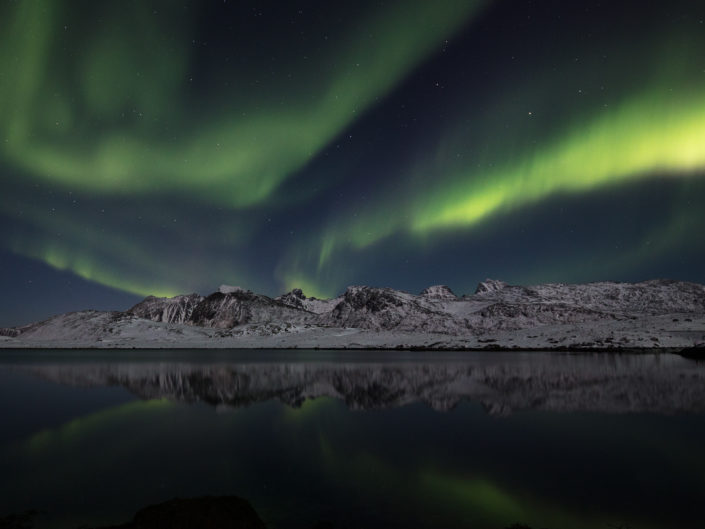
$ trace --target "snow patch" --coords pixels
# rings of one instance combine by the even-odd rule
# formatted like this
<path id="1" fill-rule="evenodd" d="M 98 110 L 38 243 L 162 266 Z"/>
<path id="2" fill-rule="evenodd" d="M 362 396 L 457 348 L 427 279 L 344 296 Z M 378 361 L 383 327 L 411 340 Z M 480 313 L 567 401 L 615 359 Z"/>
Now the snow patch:
<path id="1" fill-rule="evenodd" d="M 237 286 L 233 286 L 222 284 L 219 288 L 219 292 L 223 294 L 230 294 L 242 292 L 246 292 L 246 290 L 241 287 Z"/>
<path id="2" fill-rule="evenodd" d="M 457 300 L 458 298 L 448 286 L 444 285 L 433 285 L 435 286 L 430 286 L 423 290 L 419 295 L 424 297 L 439 300 Z"/>

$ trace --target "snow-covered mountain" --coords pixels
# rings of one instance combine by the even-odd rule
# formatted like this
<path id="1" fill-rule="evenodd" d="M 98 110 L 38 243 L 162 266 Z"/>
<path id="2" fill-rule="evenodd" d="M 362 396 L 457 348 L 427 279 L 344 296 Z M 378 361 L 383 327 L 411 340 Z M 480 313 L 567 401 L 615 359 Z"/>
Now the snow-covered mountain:
<path id="1" fill-rule="evenodd" d="M 188 295 L 181 295 L 170 298 L 158 298 L 154 296 L 149 296 L 141 302 L 130 309 L 130 313 L 149 320 L 173 323 L 186 323 L 192 321 L 192 317 L 194 310 L 205 298 L 197 294 L 190 294 Z"/>
<path id="2" fill-rule="evenodd" d="M 205 297 L 194 294 L 169 298 L 157 298 L 150 296 L 130 309 L 128 313 L 150 320 L 224 329 L 229 329 L 243 324 L 275 321 L 300 322 L 310 319 L 307 311 L 237 287 L 220 286 L 220 290 Z"/>
<path id="3" fill-rule="evenodd" d="M 489 279 L 479 284 L 474 294 L 457 297 L 447 286 L 431 286 L 417 295 L 386 288 L 351 286 L 340 296 L 327 300 L 306 297 L 299 288 L 273 299 L 238 287 L 221 286 L 219 290 L 207 296 L 192 294 L 166 298 L 150 296 L 125 312 L 86 311 L 62 315 L 22 327 L 0 330 L 0 346 L 11 347 L 91 346 L 134 347 L 335 347 L 512 348 L 620 349 L 627 348 L 685 348 L 705 344 L 705 286 L 693 283 L 665 280 L 655 280 L 637 283 L 548 284 L 524 287 Z"/>

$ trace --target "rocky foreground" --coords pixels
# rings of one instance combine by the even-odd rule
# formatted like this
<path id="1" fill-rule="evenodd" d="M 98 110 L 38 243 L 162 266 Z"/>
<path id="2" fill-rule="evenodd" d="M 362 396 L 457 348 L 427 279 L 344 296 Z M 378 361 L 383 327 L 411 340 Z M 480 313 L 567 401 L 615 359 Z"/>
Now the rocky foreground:
<path id="1" fill-rule="evenodd" d="M 101 527 L 96 529 L 210 529 L 266 529 L 266 525 L 247 501 L 235 496 L 205 497 L 193 498 L 177 498 L 158 504 L 149 506 L 139 510 L 131 521 L 117 526 Z M 27 513 L 23 515 L 0 518 L 0 528 L 32 528 L 31 519 L 34 513 Z M 313 529 L 333 529 L 337 526 L 330 522 L 321 521 L 314 524 Z M 532 529 L 528 525 L 514 524 L 505 529 Z"/>
<path id="2" fill-rule="evenodd" d="M 163 299 L 150 296 L 127 311 L 105 312 L 90 310 L 59 315 L 44 321 L 20 327 L 0 329 L 0 347 L 212 348 L 366 348 L 623 350 L 638 349 L 660 350 L 701 349 L 705 344 L 705 285 L 667 280 L 655 280 L 632 284 L 608 282 L 570 285 L 550 284 L 525 287 L 509 285 L 500 281 L 488 280 L 479 284 L 474 294 L 457 296 L 447 286 L 432 286 L 416 295 L 387 288 L 352 286 L 336 298 L 324 300 L 306 297 L 298 288 L 275 299 L 236 287 L 224 286 L 208 296 L 192 294 Z"/>

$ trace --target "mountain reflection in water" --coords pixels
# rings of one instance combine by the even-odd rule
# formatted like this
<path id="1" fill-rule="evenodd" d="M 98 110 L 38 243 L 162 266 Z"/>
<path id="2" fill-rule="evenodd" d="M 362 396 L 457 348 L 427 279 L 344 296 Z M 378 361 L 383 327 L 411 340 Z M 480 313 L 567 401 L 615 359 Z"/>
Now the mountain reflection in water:
<path id="1" fill-rule="evenodd" d="M 702 365 L 673 355 L 571 355 L 532 353 L 457 353 L 449 354 L 306 352 L 51 352 L 20 352 L 0 356 L 0 407 L 7 427 L 0 436 L 0 514 L 36 508 L 49 513 L 36 519 L 39 527 L 101 526 L 123 522 L 141 507 L 179 497 L 234 495 L 248 499 L 268 527 L 309 528 L 326 519 L 336 527 L 471 527 L 500 529 L 519 522 L 543 528 L 599 528 L 611 526 L 638 528 L 700 527 L 702 522 L 691 508 L 705 495 L 705 459 L 700 448 L 705 441 L 705 370 Z"/>
<path id="2" fill-rule="evenodd" d="M 299 407 L 308 399 L 330 397 L 341 400 L 351 409 L 362 410 L 398 407 L 421 401 L 439 411 L 449 411 L 464 399 L 479 402 L 491 414 L 507 414 L 517 410 L 534 409 L 557 411 L 596 411 L 609 413 L 642 412 L 668 413 L 705 411 L 705 369 L 695 369 L 692 361 L 673 355 L 646 354 L 636 355 L 529 353 L 490 353 L 451 357 L 446 361 L 395 361 L 339 362 L 327 361 L 307 362 L 239 362 L 197 363 L 162 361 L 42 364 L 29 367 L 29 371 L 46 379 L 74 386 L 121 386 L 142 399 L 164 398 L 186 402 L 204 402 L 220 407 L 239 407 L 275 399 L 293 407 Z"/>

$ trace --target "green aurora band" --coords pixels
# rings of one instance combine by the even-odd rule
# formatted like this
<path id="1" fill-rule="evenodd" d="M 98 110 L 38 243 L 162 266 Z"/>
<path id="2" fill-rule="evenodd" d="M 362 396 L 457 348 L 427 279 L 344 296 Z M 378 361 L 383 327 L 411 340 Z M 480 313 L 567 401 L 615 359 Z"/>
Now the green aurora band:
<path id="1" fill-rule="evenodd" d="M 181 190 L 204 200 L 239 208 L 264 201 L 281 182 L 304 166 L 312 157 L 367 109 L 396 86 L 412 69 L 432 53 L 442 40 L 456 32 L 481 5 L 480 1 L 449 1 L 442 4 L 397 2 L 365 17 L 332 52 L 335 64 L 327 78 L 319 79 L 320 72 L 309 70 L 286 97 L 286 107 L 280 94 L 245 106 L 245 111 L 223 115 L 211 110 L 197 129 L 180 121 L 178 113 L 194 104 L 174 88 L 187 82 L 188 52 L 175 44 L 166 44 L 157 38 L 164 35 L 175 17 L 167 18 L 167 22 L 142 24 L 130 39 L 119 38 L 132 23 L 151 14 L 137 4 L 129 4 L 136 13 L 116 3 L 117 11 L 102 24 L 93 41 L 83 42 L 84 56 L 70 65 L 77 70 L 71 79 L 62 79 L 52 61 L 64 25 L 60 2 L 39 0 L 6 7 L 0 28 L 0 119 L 0 132 L 6 137 L 1 147 L 4 159 L 36 178 L 85 192 L 136 195 Z M 177 114 L 168 118 L 168 130 L 189 130 L 189 134 L 171 132 L 166 139 L 150 129 L 154 122 L 163 119 L 170 108 Z M 143 122 L 125 126 L 123 109 L 132 102 Z M 78 80 L 80 97 L 71 97 L 69 86 Z M 104 125 L 98 133 L 89 123 L 96 119 Z M 226 96 L 238 100 L 237 88 Z M 175 19 L 183 25 L 183 17 Z"/>
<path id="2" fill-rule="evenodd" d="M 216 255 L 218 241 L 226 240 L 228 245 L 243 245 L 249 235 L 240 227 L 225 223 L 219 231 L 210 228 L 203 233 L 189 232 L 189 226 L 178 225 L 178 233 L 168 232 L 167 244 L 160 247 L 154 242 L 148 245 L 129 235 L 135 232 L 143 232 L 151 225 L 161 225 L 163 214 L 142 222 L 121 215 L 102 223 L 84 223 L 79 216 L 68 212 L 35 206 L 30 202 L 22 202 L 21 216 L 27 227 L 12 234 L 6 234 L 0 239 L 15 253 L 43 261 L 56 269 L 70 271 L 82 278 L 138 295 L 151 295 L 169 297 L 184 293 L 185 276 L 203 273 L 203 264 L 198 254 L 192 255 L 179 249 L 178 236 L 210 246 Z M 246 275 L 245 271 L 227 259 L 211 259 L 207 267 L 225 281 L 234 283 Z M 0 206 L 8 209 L 12 206 L 0 198 Z M 48 234 L 43 230 L 49 225 L 53 231 Z M 159 239 L 161 234 L 154 232 L 154 238 Z M 172 266 L 177 258 L 179 267 Z"/>
<path id="3" fill-rule="evenodd" d="M 453 512 L 462 513 L 465 519 L 502 526 L 517 520 L 544 523 L 548 520 L 560 526 L 580 528 L 594 527 L 599 518 L 587 520 L 547 500 L 505 488 L 491 479 L 482 477 L 459 477 L 437 468 L 413 467 L 405 471 L 386 461 L 379 454 L 335 446 L 340 440 L 328 441 L 317 426 L 323 417 L 329 421 L 337 421 L 337 427 L 344 429 L 351 427 L 334 412 L 342 403 L 332 398 L 306 399 L 299 410 L 280 405 L 272 419 L 287 436 L 318 436 L 317 458 L 319 475 L 340 480 L 343 475 L 348 483 L 364 483 L 367 496 L 379 498 L 393 491 L 411 494 L 430 511 L 444 505 Z M 90 483 L 93 469 L 98 468 L 109 474 L 103 466 L 113 464 L 117 454 L 127 458 L 138 457 L 140 441 L 154 442 L 166 434 L 153 431 L 159 424 L 179 425 L 195 411 L 179 403 L 162 398 L 143 401 L 133 401 L 75 418 L 57 427 L 34 433 L 14 447 L 13 459 L 28 465 L 40 465 L 50 478 L 43 476 L 40 489 L 50 484 L 56 486 L 66 474 L 72 475 L 74 483 Z M 257 413 L 256 407 L 235 410 L 226 421 L 214 415 L 208 419 L 211 424 L 215 423 L 217 435 L 225 437 L 236 435 L 238 426 L 254 427 L 252 422 Z M 282 447 L 282 451 L 291 451 L 290 457 L 301 457 L 307 450 L 296 444 Z M 78 459 L 90 461 L 88 470 L 78 471 L 71 465 Z M 144 438 L 135 435 L 126 441 L 114 433 L 121 431 L 138 431 Z M 37 484 L 28 481 L 17 484 L 20 489 L 32 489 Z M 108 446 L 110 450 L 95 449 L 96 446 Z M 105 452 L 114 455 L 106 461 Z"/>
<path id="4" fill-rule="evenodd" d="M 312 163 L 349 127 L 400 86 L 421 65 L 438 53 L 446 39 L 460 32 L 490 2 L 395 2 L 360 14 L 322 47 L 292 51 L 294 79 L 253 86 L 235 66 L 220 69 L 206 80 L 192 79 L 198 56 L 194 18 L 168 2 L 155 2 L 159 16 L 141 2 L 95 4 L 37 0 L 0 6 L 0 176 L 20 186 L 0 197 L 0 213 L 18 224 L 0 235 L 0 246 L 99 283 L 137 294 L 175 295 L 193 287 L 188 279 L 203 274 L 203 261 L 208 260 L 208 272 L 223 281 L 265 291 L 270 283 L 232 255 L 245 251 L 262 233 L 263 220 L 292 206 L 275 193 Z M 526 119 L 551 121 L 550 132 L 531 137 L 487 135 L 484 155 L 461 130 L 476 114 L 459 103 L 457 114 L 446 121 L 435 150 L 411 152 L 370 201 L 348 203 L 306 232 L 306 238 L 285 246 L 274 260 L 274 277 L 286 290 L 297 287 L 316 297 L 334 296 L 347 282 L 345 266 L 384 242 L 428 249 L 443 233 L 457 233 L 465 239 L 494 220 L 561 195 L 581 195 L 658 178 L 699 179 L 705 168 L 705 73 L 699 51 L 705 47 L 701 34 L 687 34 L 691 41 L 684 49 L 678 36 L 657 50 L 642 50 L 649 71 L 633 73 L 641 82 L 625 81 L 624 73 L 604 71 L 622 93 L 605 107 L 567 108 L 553 116 L 540 112 Z M 144 216 L 152 199 L 160 209 L 151 224 L 169 224 L 161 233 L 129 219 L 129 210 L 91 224 L 79 211 L 51 211 L 51 202 L 37 199 L 34 186 L 72 193 L 86 202 L 119 198 L 139 205 Z M 648 249 L 640 240 L 632 250 L 633 259 L 673 249 L 672 239 L 703 216 L 684 212 L 684 219 L 657 233 Z M 489 104 L 500 114 L 522 95 L 542 92 L 561 97 L 547 70 L 512 94 L 496 95 Z M 234 214 L 225 220 L 175 221 L 187 201 L 207 208 L 221 208 Z M 78 6 L 93 14 L 71 26 Z M 307 190 L 309 206 L 319 199 L 318 188 Z M 617 266 L 628 267 L 625 257 L 609 256 Z M 639 43 L 626 45 L 625 57 L 636 53 Z M 337 175 L 328 173 L 322 187 L 334 185 Z M 232 55 L 247 54 L 252 49 L 232 49 Z M 198 248 L 184 256 L 181 247 Z"/>
<path id="5" fill-rule="evenodd" d="M 67 24 L 75 7 L 66 2 L 39 0 L 0 7 L 0 157 L 26 184 L 43 183 L 85 197 L 187 196 L 192 200 L 241 212 L 267 203 L 271 193 L 286 179 L 300 169 L 343 130 L 388 93 L 482 7 L 484 2 L 445 1 L 441 7 L 424 2 L 396 2 L 364 15 L 317 57 L 327 68 L 310 65 L 311 60 L 292 65 L 297 79 L 277 91 L 250 89 L 235 75 L 219 89 L 213 82 L 202 99 L 187 92 L 193 51 L 182 43 L 191 41 L 191 21 L 168 2 L 162 2 L 156 19 L 147 5 L 115 3 L 89 9 L 97 10 L 93 26 L 75 28 Z M 169 270 L 163 259 L 148 255 L 154 248 L 134 239 L 118 226 L 86 226 L 84 220 L 71 213 L 47 212 L 50 208 L 35 206 L 23 196 L 0 198 L 1 212 L 30 223 L 31 229 L 0 237 L 4 247 L 92 281 L 137 294 L 174 295 L 183 291 L 188 271 Z M 212 263 L 223 281 L 258 286 L 235 262 Z M 248 238 L 242 223 L 233 231 L 229 225 L 215 228 L 224 233 L 218 240 L 236 249 Z M 182 238 L 193 243 L 214 231 L 211 225 L 200 234 Z M 139 264 L 138 271 L 125 264 Z M 81 36 L 72 41 L 72 31 Z"/>
<path id="6" fill-rule="evenodd" d="M 327 263 L 336 248 L 347 245 L 356 250 L 363 249 L 399 231 L 412 236 L 425 237 L 439 230 L 475 227 L 491 216 L 535 203 L 560 193 L 582 193 L 641 179 L 664 175 L 685 178 L 700 175 L 705 166 L 705 100 L 700 89 L 687 94 L 661 89 L 636 97 L 590 121 L 578 123 L 557 140 L 546 142 L 518 159 L 483 172 L 470 169 L 453 174 L 434 190 L 409 196 L 393 217 L 382 205 L 364 215 L 359 215 L 357 222 L 332 229 L 323 236 L 318 261 L 319 271 Z"/>

